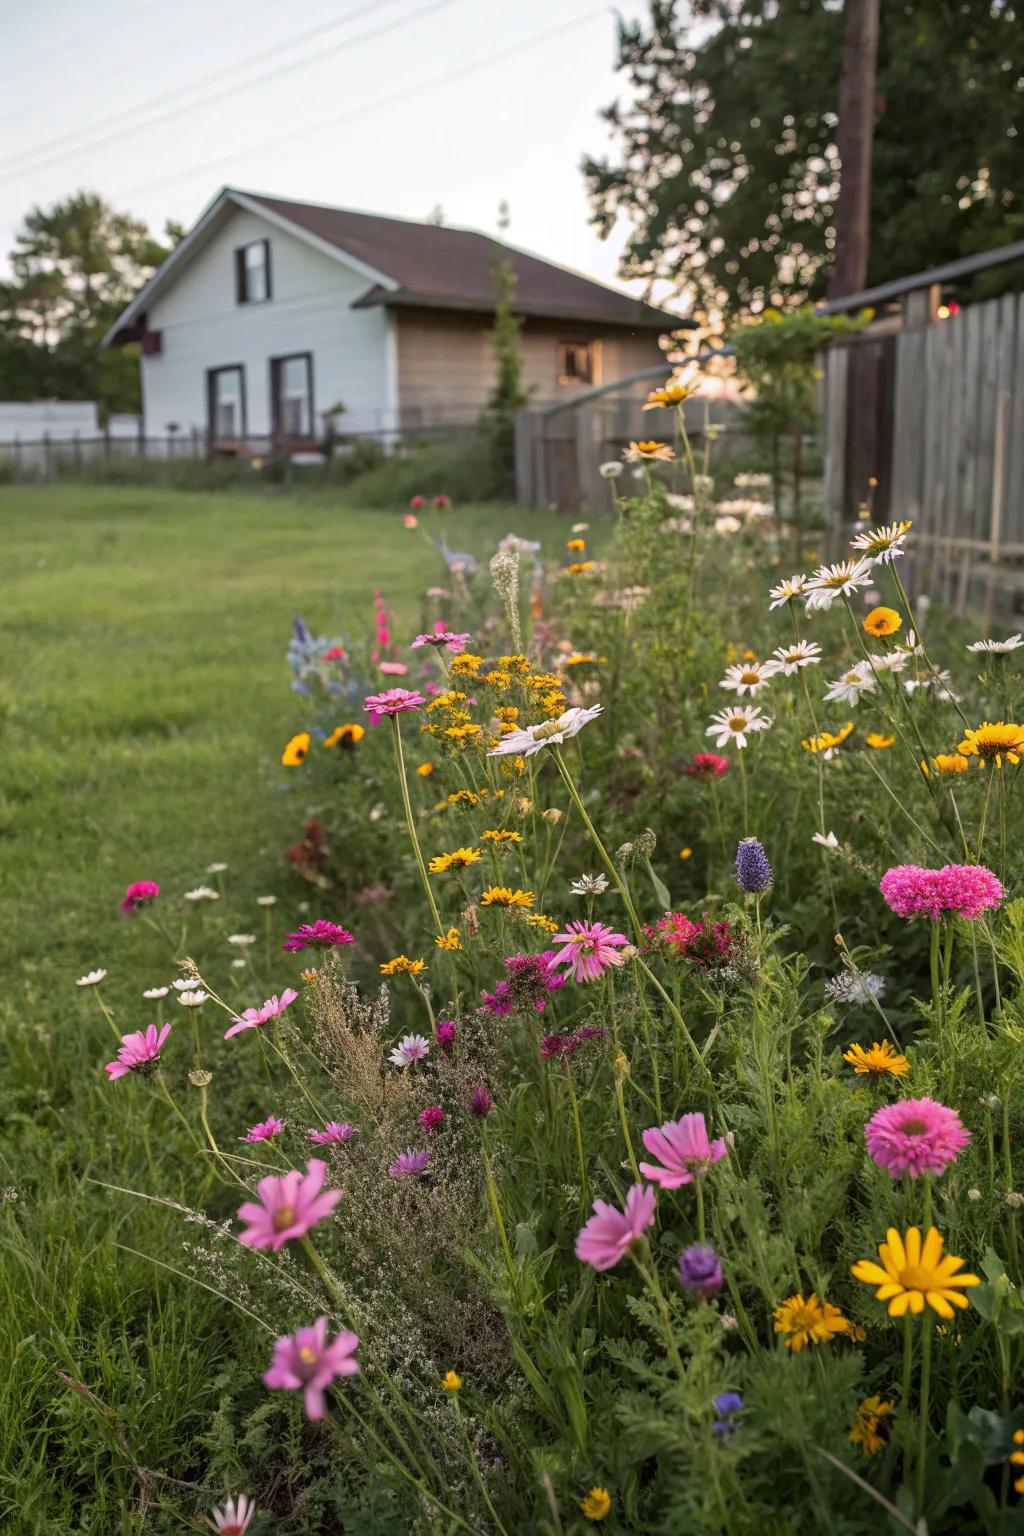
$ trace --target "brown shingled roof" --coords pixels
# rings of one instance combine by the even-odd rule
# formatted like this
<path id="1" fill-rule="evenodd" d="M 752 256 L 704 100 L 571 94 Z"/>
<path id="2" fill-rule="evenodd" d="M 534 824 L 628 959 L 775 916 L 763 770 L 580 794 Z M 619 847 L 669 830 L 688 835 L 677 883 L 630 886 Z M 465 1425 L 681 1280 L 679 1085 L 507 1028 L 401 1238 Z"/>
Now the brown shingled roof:
<path id="1" fill-rule="evenodd" d="M 246 198 L 369 266 L 399 285 L 396 290 L 375 284 L 355 305 L 412 305 L 485 311 L 493 308 L 495 253 L 505 250 L 517 276 L 516 313 L 662 330 L 692 324 L 571 271 L 504 244 L 478 232 L 245 193 Z"/>

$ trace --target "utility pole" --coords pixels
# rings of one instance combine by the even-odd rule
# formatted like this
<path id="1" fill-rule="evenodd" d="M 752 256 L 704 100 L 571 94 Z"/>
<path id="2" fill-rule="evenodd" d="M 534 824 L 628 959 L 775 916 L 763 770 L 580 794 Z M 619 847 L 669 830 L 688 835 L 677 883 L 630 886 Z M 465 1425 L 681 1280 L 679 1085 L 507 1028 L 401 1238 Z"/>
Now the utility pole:
<path id="1" fill-rule="evenodd" d="M 840 191 L 836 211 L 836 253 L 829 286 L 830 299 L 860 291 L 866 286 L 870 245 L 870 206 L 875 107 L 876 66 L 879 30 L 879 0 L 844 0 L 845 32 L 841 70 L 837 143 L 841 165 Z"/>

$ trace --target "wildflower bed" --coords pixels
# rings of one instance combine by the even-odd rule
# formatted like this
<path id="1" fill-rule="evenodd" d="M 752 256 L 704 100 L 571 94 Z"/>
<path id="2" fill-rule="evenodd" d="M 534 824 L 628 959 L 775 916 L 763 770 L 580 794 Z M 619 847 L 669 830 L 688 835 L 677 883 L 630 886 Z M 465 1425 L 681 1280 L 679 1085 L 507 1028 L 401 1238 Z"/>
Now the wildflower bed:
<path id="1" fill-rule="evenodd" d="M 218 1332 L 205 1358 L 219 1389 L 195 1385 L 192 1466 L 145 1461 L 122 1425 L 123 1403 L 86 1399 L 112 1445 L 146 1472 L 131 1496 L 153 1524 L 198 1518 L 216 1477 L 218 1530 L 724 1532 L 1020 1531 L 1024 1416 L 1015 1388 L 1022 1320 L 1017 1190 L 1023 941 L 1016 780 L 1021 752 L 1019 636 L 983 646 L 915 613 L 899 574 L 911 527 L 851 528 L 848 556 L 792 575 L 791 536 L 748 491 L 694 462 L 679 419 L 674 440 L 631 445 L 607 548 L 590 548 L 591 528 L 565 529 L 560 560 L 523 538 L 455 543 L 447 509 L 418 506 L 393 522 L 424 570 L 418 619 L 392 611 L 387 585 L 341 623 L 307 600 L 288 647 L 294 694 L 274 755 L 297 819 L 286 855 L 307 911 L 288 923 L 285 900 L 244 910 L 218 876 L 179 896 L 142 842 L 124 889 L 126 945 L 141 928 L 166 944 L 162 993 L 112 1016 L 106 1069 L 110 1142 L 173 1136 L 179 1156 L 102 1180 L 119 1244 L 152 1262 L 167 1297 L 197 1294 Z M 107 1019 L 107 977 L 82 974 L 81 998 Z"/>

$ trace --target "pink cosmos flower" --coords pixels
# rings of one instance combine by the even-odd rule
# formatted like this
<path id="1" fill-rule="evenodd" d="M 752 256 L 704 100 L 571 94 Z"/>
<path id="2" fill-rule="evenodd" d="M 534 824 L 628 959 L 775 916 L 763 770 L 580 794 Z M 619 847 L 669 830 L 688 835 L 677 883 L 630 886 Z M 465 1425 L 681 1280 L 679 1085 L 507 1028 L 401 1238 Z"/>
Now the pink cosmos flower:
<path id="1" fill-rule="evenodd" d="M 243 1493 L 238 1499 L 228 1498 L 222 1508 L 213 1508 L 210 1522 L 217 1536 L 244 1536 L 248 1530 L 257 1509 L 255 1501 Z"/>
<path id="2" fill-rule="evenodd" d="M 258 1028 L 272 1019 L 281 1016 L 285 1011 L 297 998 L 299 994 L 293 989 L 287 987 L 279 997 L 275 994 L 258 1008 L 249 1008 L 244 1010 L 239 1020 L 225 1033 L 224 1038 L 228 1039 L 245 1030 Z"/>
<path id="3" fill-rule="evenodd" d="M 691 1182 L 727 1154 L 730 1140 L 721 1138 L 711 1141 L 708 1136 L 704 1115 L 698 1112 L 685 1115 L 678 1120 L 645 1130 L 642 1135 L 644 1146 L 659 1161 L 653 1164 L 640 1162 L 639 1167 L 645 1177 L 667 1189 L 674 1189 Z"/>
<path id="4" fill-rule="evenodd" d="M 324 1418 L 326 1406 L 324 1391 L 337 1377 L 355 1375 L 361 1368 L 353 1357 L 359 1341 L 355 1333 L 347 1330 L 340 1332 L 332 1342 L 327 1339 L 327 1316 L 320 1316 L 313 1325 L 298 1329 L 294 1334 L 276 1339 L 271 1364 L 263 1377 L 264 1385 L 270 1389 L 303 1390 L 305 1411 L 311 1421 Z"/>
<path id="5" fill-rule="evenodd" d="M 355 1129 L 349 1122 L 326 1122 L 322 1131 L 310 1127 L 307 1133 L 308 1140 L 316 1144 L 345 1143 L 355 1134 Z"/>
<path id="6" fill-rule="evenodd" d="M 443 1124 L 445 1117 L 443 1107 L 439 1105 L 433 1105 L 421 1111 L 418 1117 L 419 1123 L 427 1136 L 433 1135 Z"/>
<path id="7" fill-rule="evenodd" d="M 399 713 L 418 710 L 427 702 L 420 692 L 396 687 L 368 697 L 364 700 L 364 709 L 369 713 L 372 724 L 377 725 L 382 718 L 395 716 Z"/>
<path id="8" fill-rule="evenodd" d="M 283 1132 L 284 1122 L 271 1114 L 266 1121 L 252 1126 L 245 1137 L 240 1139 L 248 1143 L 255 1143 L 271 1140 Z"/>
<path id="9" fill-rule="evenodd" d="M 439 647 L 444 646 L 454 654 L 459 654 L 465 651 L 467 644 L 471 637 L 470 632 L 453 632 L 443 629 L 427 634 L 420 633 L 410 645 L 413 649 L 425 646 Z"/>
<path id="10" fill-rule="evenodd" d="M 312 924 L 303 924 L 294 932 L 289 934 L 282 945 L 282 950 L 290 952 L 298 952 L 310 947 L 330 948 L 355 943 L 355 937 L 344 928 L 327 920 L 318 920 Z"/>
<path id="11" fill-rule="evenodd" d="M 407 665 L 403 663 L 384 660 L 379 663 L 379 669 L 382 674 L 394 676 L 406 676 L 409 670 Z"/>
<path id="12" fill-rule="evenodd" d="M 431 1159 L 431 1153 L 429 1149 L 418 1151 L 408 1147 L 388 1168 L 389 1177 L 396 1178 L 415 1176 L 427 1171 Z"/>
<path id="13" fill-rule="evenodd" d="M 138 908 L 156 899 L 160 891 L 160 887 L 157 882 L 145 880 L 132 883 L 128 886 L 120 905 L 122 911 L 128 913 L 134 912 Z"/>
<path id="14" fill-rule="evenodd" d="M 624 957 L 617 951 L 629 943 L 625 936 L 615 932 L 605 924 L 583 920 L 567 922 L 567 931 L 554 936 L 551 942 L 565 946 L 560 954 L 551 963 L 552 967 L 565 964 L 577 982 L 589 982 L 600 978 L 608 967 L 624 965 Z"/>
<path id="15" fill-rule="evenodd" d="M 321 1192 L 327 1172 L 327 1165 L 319 1159 L 309 1159 L 306 1176 L 293 1169 L 283 1176 L 268 1175 L 256 1186 L 260 1203 L 244 1202 L 237 1212 L 238 1219 L 249 1224 L 239 1236 L 239 1242 L 257 1249 L 269 1248 L 276 1253 L 287 1241 L 302 1237 L 328 1216 L 342 1197 L 340 1189 Z"/>
<path id="16" fill-rule="evenodd" d="M 150 1024 L 145 1032 L 137 1031 L 123 1036 L 121 1045 L 117 1051 L 117 1059 L 105 1065 L 105 1069 L 111 1082 L 135 1071 L 149 1072 L 158 1065 L 162 1048 L 171 1030 L 171 1024 L 166 1024 L 158 1031 L 156 1025 Z"/>
<path id="17" fill-rule="evenodd" d="M 624 1213 L 600 1199 L 593 1202 L 594 1213 L 577 1235 L 575 1249 L 577 1257 L 599 1271 L 610 1269 L 620 1262 L 632 1246 L 653 1223 L 656 1201 L 654 1190 L 635 1183 L 628 1192 Z"/>
<path id="18" fill-rule="evenodd" d="M 875 1112 L 865 1126 L 865 1140 L 868 1153 L 879 1166 L 886 1168 L 894 1179 L 906 1174 L 912 1179 L 929 1174 L 941 1175 L 971 1140 L 956 1111 L 932 1099 L 925 1097 L 885 1106 Z"/>

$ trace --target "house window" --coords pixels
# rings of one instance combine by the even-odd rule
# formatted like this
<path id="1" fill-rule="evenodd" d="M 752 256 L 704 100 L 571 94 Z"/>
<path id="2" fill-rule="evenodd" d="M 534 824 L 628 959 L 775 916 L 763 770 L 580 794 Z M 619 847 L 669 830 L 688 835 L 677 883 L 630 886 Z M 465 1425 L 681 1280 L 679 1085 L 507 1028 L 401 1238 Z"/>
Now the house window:
<path id="1" fill-rule="evenodd" d="M 239 364 L 210 370 L 207 375 L 208 395 L 208 426 L 211 438 L 215 442 L 235 441 L 246 435 L 244 370 Z"/>
<path id="2" fill-rule="evenodd" d="M 312 354 L 302 353 L 271 360 L 271 394 L 273 405 L 274 435 L 290 438 L 313 438 L 314 432 Z"/>
<path id="3" fill-rule="evenodd" d="M 265 302 L 271 298 L 270 264 L 270 244 L 268 239 L 260 239 L 235 249 L 236 301 L 240 304 Z"/>
<path id="4" fill-rule="evenodd" d="M 561 341 L 558 344 L 558 371 L 559 383 L 589 385 L 597 382 L 597 342 Z"/>

